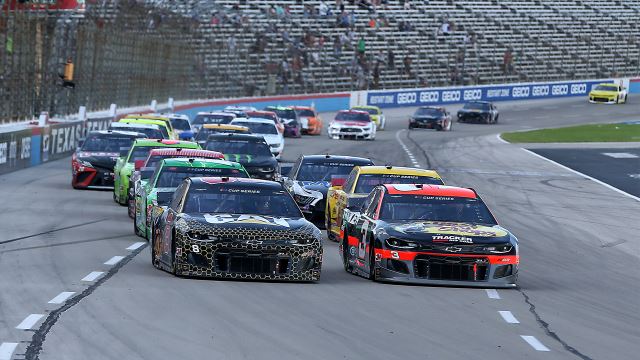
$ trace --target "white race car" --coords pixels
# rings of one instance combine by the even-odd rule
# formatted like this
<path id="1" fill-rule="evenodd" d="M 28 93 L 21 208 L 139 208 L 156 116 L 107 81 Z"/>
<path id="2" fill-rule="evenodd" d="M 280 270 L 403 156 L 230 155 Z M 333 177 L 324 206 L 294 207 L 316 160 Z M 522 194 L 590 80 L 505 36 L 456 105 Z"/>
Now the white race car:
<path id="1" fill-rule="evenodd" d="M 285 140 L 282 133 L 279 132 L 275 123 L 271 119 L 253 118 L 244 119 L 243 118 L 232 120 L 231 125 L 245 126 L 251 130 L 251 134 L 262 135 L 269 146 L 272 153 L 278 160 L 283 152 Z"/>
<path id="2" fill-rule="evenodd" d="M 337 113 L 334 119 L 330 124 L 328 130 L 328 137 L 334 139 L 357 139 L 374 140 L 376 135 L 376 125 L 372 120 L 369 113 L 364 111 L 346 110 L 342 110 Z"/>

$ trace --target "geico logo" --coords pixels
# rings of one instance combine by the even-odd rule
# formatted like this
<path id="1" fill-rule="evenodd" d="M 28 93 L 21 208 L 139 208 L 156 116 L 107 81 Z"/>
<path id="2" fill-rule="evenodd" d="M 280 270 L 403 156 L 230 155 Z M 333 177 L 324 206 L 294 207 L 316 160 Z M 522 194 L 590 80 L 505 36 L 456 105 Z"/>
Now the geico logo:
<path id="1" fill-rule="evenodd" d="M 549 95 L 549 86 L 533 86 L 532 91 L 532 95 L 535 96 L 545 96 Z"/>
<path id="2" fill-rule="evenodd" d="M 423 103 L 427 103 L 438 102 L 439 98 L 439 93 L 435 91 L 429 91 L 427 92 L 420 92 L 420 102 Z"/>
<path id="3" fill-rule="evenodd" d="M 571 94 L 583 94 L 587 92 L 587 84 L 585 83 L 582 83 L 578 84 L 572 84 L 571 87 Z"/>
<path id="4" fill-rule="evenodd" d="M 480 89 L 472 89 L 468 90 L 465 90 L 464 93 L 464 99 L 465 101 L 472 100 L 480 100 L 482 97 L 482 90 Z"/>
<path id="5" fill-rule="evenodd" d="M 552 95 L 566 95 L 568 92 L 568 85 L 564 84 L 566 85 L 554 85 L 552 88 Z"/>
<path id="6" fill-rule="evenodd" d="M 400 104 L 404 104 L 415 103 L 417 99 L 417 96 L 415 92 L 410 92 L 406 93 L 399 93 L 397 96 L 397 103 Z"/>
<path id="7" fill-rule="evenodd" d="M 443 91 L 442 94 L 442 101 L 445 102 L 460 101 L 461 97 L 461 92 L 459 91 Z"/>
<path id="8" fill-rule="evenodd" d="M 524 97 L 528 97 L 530 93 L 530 88 L 528 87 L 514 87 L 512 90 L 512 97 L 517 98 Z"/>

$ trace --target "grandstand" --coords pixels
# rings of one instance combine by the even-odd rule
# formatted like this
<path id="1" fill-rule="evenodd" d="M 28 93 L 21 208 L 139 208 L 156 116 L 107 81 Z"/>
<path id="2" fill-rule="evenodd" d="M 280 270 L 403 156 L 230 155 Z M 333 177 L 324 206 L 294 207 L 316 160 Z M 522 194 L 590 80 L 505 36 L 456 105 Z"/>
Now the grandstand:
<path id="1" fill-rule="evenodd" d="M 204 65 L 194 92 L 214 97 L 267 94 L 344 91 L 372 88 L 401 88 L 405 87 L 559 80 L 578 78 L 595 78 L 639 74 L 640 43 L 637 19 L 640 14 L 640 1 L 560 0 L 420 0 L 406 1 L 390 0 L 374 9 L 372 4 L 380 1 L 342 1 L 350 27 L 336 27 L 336 18 L 339 12 L 334 1 L 325 1 L 332 14 L 326 17 L 316 14 L 323 1 L 279 1 L 183 0 L 171 3 L 172 9 L 198 18 L 202 23 L 197 42 L 199 61 Z M 361 58 L 354 57 L 361 37 L 364 41 L 366 50 Z M 334 43 L 349 36 L 338 53 L 334 49 Z M 288 8 L 284 14 L 276 14 L 277 7 Z M 389 52 L 394 54 L 394 67 L 389 62 Z M 324 46 L 318 45 L 320 37 L 324 38 Z M 376 19 L 377 27 L 369 21 Z"/>

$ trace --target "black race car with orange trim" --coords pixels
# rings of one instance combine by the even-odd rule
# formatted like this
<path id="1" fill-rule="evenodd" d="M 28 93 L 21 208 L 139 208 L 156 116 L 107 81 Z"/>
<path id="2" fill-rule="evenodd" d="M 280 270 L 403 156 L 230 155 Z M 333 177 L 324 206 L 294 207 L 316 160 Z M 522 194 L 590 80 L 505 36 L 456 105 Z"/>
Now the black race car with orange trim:
<path id="1" fill-rule="evenodd" d="M 155 214 L 152 240 L 152 262 L 155 267 L 180 275 L 201 277 L 295 281 L 318 281 L 320 276 L 322 260 L 322 236 L 319 229 L 306 220 L 288 191 L 278 182 L 241 178 L 213 177 L 194 177 L 185 179 L 175 191 L 170 206 L 153 208 Z"/>
<path id="2" fill-rule="evenodd" d="M 480 287 L 512 288 L 516 286 L 519 260 L 518 241 L 510 232 L 499 226 L 491 213 L 480 197 L 473 189 L 434 185 L 385 184 L 375 187 L 358 211 L 344 209 L 340 249 L 345 270 L 374 280 L 394 282 Z"/>

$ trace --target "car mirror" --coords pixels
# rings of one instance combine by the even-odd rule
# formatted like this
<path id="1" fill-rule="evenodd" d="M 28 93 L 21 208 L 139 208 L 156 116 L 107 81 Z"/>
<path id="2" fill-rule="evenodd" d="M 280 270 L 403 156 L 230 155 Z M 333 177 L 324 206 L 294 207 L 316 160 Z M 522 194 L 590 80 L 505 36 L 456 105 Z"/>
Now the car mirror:
<path id="1" fill-rule="evenodd" d="M 137 170 L 141 170 L 141 169 L 143 166 L 145 161 L 143 160 L 135 160 L 134 163 L 134 169 Z"/>

